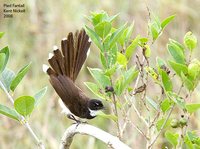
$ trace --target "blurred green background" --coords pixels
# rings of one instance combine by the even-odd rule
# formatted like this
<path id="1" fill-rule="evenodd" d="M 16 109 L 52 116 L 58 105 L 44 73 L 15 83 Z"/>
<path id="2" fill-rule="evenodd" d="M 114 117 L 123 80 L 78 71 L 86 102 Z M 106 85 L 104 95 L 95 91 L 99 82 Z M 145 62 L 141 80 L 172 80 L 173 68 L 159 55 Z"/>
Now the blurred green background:
<path id="1" fill-rule="evenodd" d="M 0 47 L 9 46 L 11 50 L 11 56 L 7 67 L 17 71 L 23 66 L 31 61 L 32 66 L 30 71 L 12 96 L 17 97 L 21 95 L 33 95 L 40 89 L 45 86 L 49 86 L 48 91 L 41 104 L 33 113 L 29 121 L 36 134 L 44 141 L 46 148 L 53 149 L 58 148 L 61 137 L 65 130 L 72 122 L 63 115 L 57 101 L 58 97 L 49 84 L 47 75 L 42 72 L 42 64 L 47 64 L 48 53 L 52 51 L 52 47 L 56 45 L 60 47 L 60 40 L 64 37 L 71 31 L 82 28 L 84 24 L 88 24 L 87 19 L 83 16 L 89 15 L 91 11 L 96 11 L 103 10 L 107 11 L 109 15 L 120 13 L 115 25 L 119 25 L 127 21 L 130 23 L 135 20 L 134 38 L 138 33 L 145 37 L 147 33 L 148 13 L 146 6 L 152 11 L 163 19 L 172 14 L 176 14 L 176 18 L 165 30 L 161 36 L 152 48 L 152 54 L 151 63 L 154 64 L 155 56 L 159 56 L 164 58 L 168 58 L 168 54 L 166 49 L 166 45 L 169 37 L 181 42 L 185 33 L 190 29 L 200 41 L 200 29 L 199 25 L 200 15 L 200 0 L 124 0 L 62 0 L 58 1 L 52 0 L 16 0 L 14 1 L 0 0 L 0 31 L 5 33 L 4 37 L 0 40 Z M 28 131 L 21 125 L 14 121 L 4 116 L 0 115 L 0 149 L 20 149 L 25 148 L 30 149 L 37 148 Z M 98 51 L 94 45 L 92 45 L 90 55 L 85 64 L 78 78 L 77 83 L 82 89 L 93 96 L 86 88 L 82 82 L 92 80 L 85 66 L 96 67 L 100 65 L 98 60 Z M 71 149 L 101 149 L 108 147 L 99 141 L 87 136 L 77 135 L 74 140 Z M 26 13 L 22 14 L 17 14 L 11 19 L 5 19 L 2 12 L 4 3 L 13 3 L 25 3 L 26 9 Z M 116 128 L 113 122 L 100 118 L 97 118 L 89 122 L 115 135 L 116 133 Z M 134 134 L 133 137 L 125 140 L 131 147 L 144 148 L 144 140 L 132 127 L 129 132 Z M 12 106 L 0 90 L 0 103 L 12 107 Z M 200 58 L 199 45 L 194 56 Z M 162 142 L 158 143 L 153 148 L 161 148 Z M 199 127 L 197 123 L 199 118 L 194 121 L 197 129 Z M 141 124 L 138 120 L 137 125 Z"/>

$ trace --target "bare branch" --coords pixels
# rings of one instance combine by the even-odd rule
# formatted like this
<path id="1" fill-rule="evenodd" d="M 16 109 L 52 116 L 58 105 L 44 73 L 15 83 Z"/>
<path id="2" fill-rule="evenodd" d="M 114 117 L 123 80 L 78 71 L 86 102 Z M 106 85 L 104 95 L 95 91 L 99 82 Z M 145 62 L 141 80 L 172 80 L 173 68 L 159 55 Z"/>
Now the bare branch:
<path id="1" fill-rule="evenodd" d="M 160 129 L 160 130 L 153 140 L 151 144 L 150 143 L 149 148 L 151 148 L 156 141 L 163 130 L 167 122 L 168 121 L 171 114 L 175 106 L 175 105 L 174 103 L 171 107 L 171 108 L 165 120 Z"/>
<path id="2" fill-rule="evenodd" d="M 65 132 L 61 140 L 61 143 L 59 149 L 69 149 L 70 146 L 72 142 L 74 135 L 77 134 L 89 135 L 94 137 L 100 140 L 105 143 L 110 147 L 114 149 L 132 149 L 125 144 L 119 140 L 120 139 L 96 127 L 92 126 L 88 124 L 83 124 L 83 123 L 81 124 L 74 124 L 69 127 Z"/>
<path id="3" fill-rule="evenodd" d="M 148 124 L 144 117 L 143 117 L 137 109 L 134 104 L 132 105 L 134 110 L 139 118 L 143 121 L 146 126 L 148 127 Z"/>
<path id="4" fill-rule="evenodd" d="M 132 125 L 143 137 L 147 140 L 151 139 L 147 136 L 146 135 L 141 129 L 132 122 L 131 123 Z"/>
<path id="5" fill-rule="evenodd" d="M 118 117 L 119 118 L 117 107 L 117 103 L 114 92 L 112 92 L 112 96 L 114 107 L 114 112 L 117 118 Z M 121 130 L 120 125 L 118 119 L 117 120 L 116 125 L 117 123 L 118 136 L 121 141 Z M 111 86 L 113 86 L 112 78 L 110 77 Z"/>

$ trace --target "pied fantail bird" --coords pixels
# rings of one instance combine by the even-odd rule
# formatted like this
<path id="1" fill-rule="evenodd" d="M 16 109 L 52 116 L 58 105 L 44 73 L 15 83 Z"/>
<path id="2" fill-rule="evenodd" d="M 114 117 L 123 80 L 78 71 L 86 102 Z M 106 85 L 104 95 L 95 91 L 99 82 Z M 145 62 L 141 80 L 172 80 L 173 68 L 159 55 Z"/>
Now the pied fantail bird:
<path id="1" fill-rule="evenodd" d="M 91 43 L 89 40 L 89 38 L 84 29 L 80 30 L 82 31 L 76 31 L 76 33 L 74 34 L 70 32 L 67 37 L 67 40 L 66 38 L 61 41 L 61 50 L 57 49 L 59 48 L 54 49 L 52 56 L 48 59 L 48 61 L 51 67 L 50 66 L 47 70 L 47 74 L 49 75 L 49 79 L 51 84 L 65 105 L 70 111 L 71 113 L 80 118 L 92 119 L 92 118 L 96 117 L 96 112 L 99 110 L 103 109 L 104 107 L 101 101 L 97 99 L 91 99 L 85 95 L 83 91 L 78 87 L 75 85 L 75 81 L 81 69 L 81 68 L 87 57 L 87 53 Z M 68 117 L 74 120 L 76 120 L 74 116 L 70 114 Z"/>

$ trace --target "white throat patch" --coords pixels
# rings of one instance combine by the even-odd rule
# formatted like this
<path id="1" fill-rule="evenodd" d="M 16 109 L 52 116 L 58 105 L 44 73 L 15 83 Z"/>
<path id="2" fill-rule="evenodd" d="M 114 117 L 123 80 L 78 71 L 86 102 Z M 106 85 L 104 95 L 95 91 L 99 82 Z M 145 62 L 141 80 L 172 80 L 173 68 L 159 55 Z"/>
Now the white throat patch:
<path id="1" fill-rule="evenodd" d="M 97 115 L 99 111 L 97 110 L 91 110 L 89 107 L 90 115 L 94 117 L 97 116 Z"/>

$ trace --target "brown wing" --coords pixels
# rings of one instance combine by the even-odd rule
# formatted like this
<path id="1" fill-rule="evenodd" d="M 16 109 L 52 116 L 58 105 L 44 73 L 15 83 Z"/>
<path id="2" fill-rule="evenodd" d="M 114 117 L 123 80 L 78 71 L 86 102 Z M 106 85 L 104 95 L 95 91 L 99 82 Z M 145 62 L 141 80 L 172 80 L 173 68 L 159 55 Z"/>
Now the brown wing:
<path id="1" fill-rule="evenodd" d="M 73 114 L 77 116 L 82 118 L 86 118 L 87 116 L 87 109 L 88 111 L 86 104 L 87 106 L 87 101 L 89 100 L 81 90 L 75 86 L 73 81 L 66 76 L 64 75 L 59 75 L 57 76 L 53 74 L 51 74 L 50 69 L 48 69 L 48 73 L 50 76 L 50 82 L 54 88 L 57 93 L 60 97 L 64 103 Z"/>

